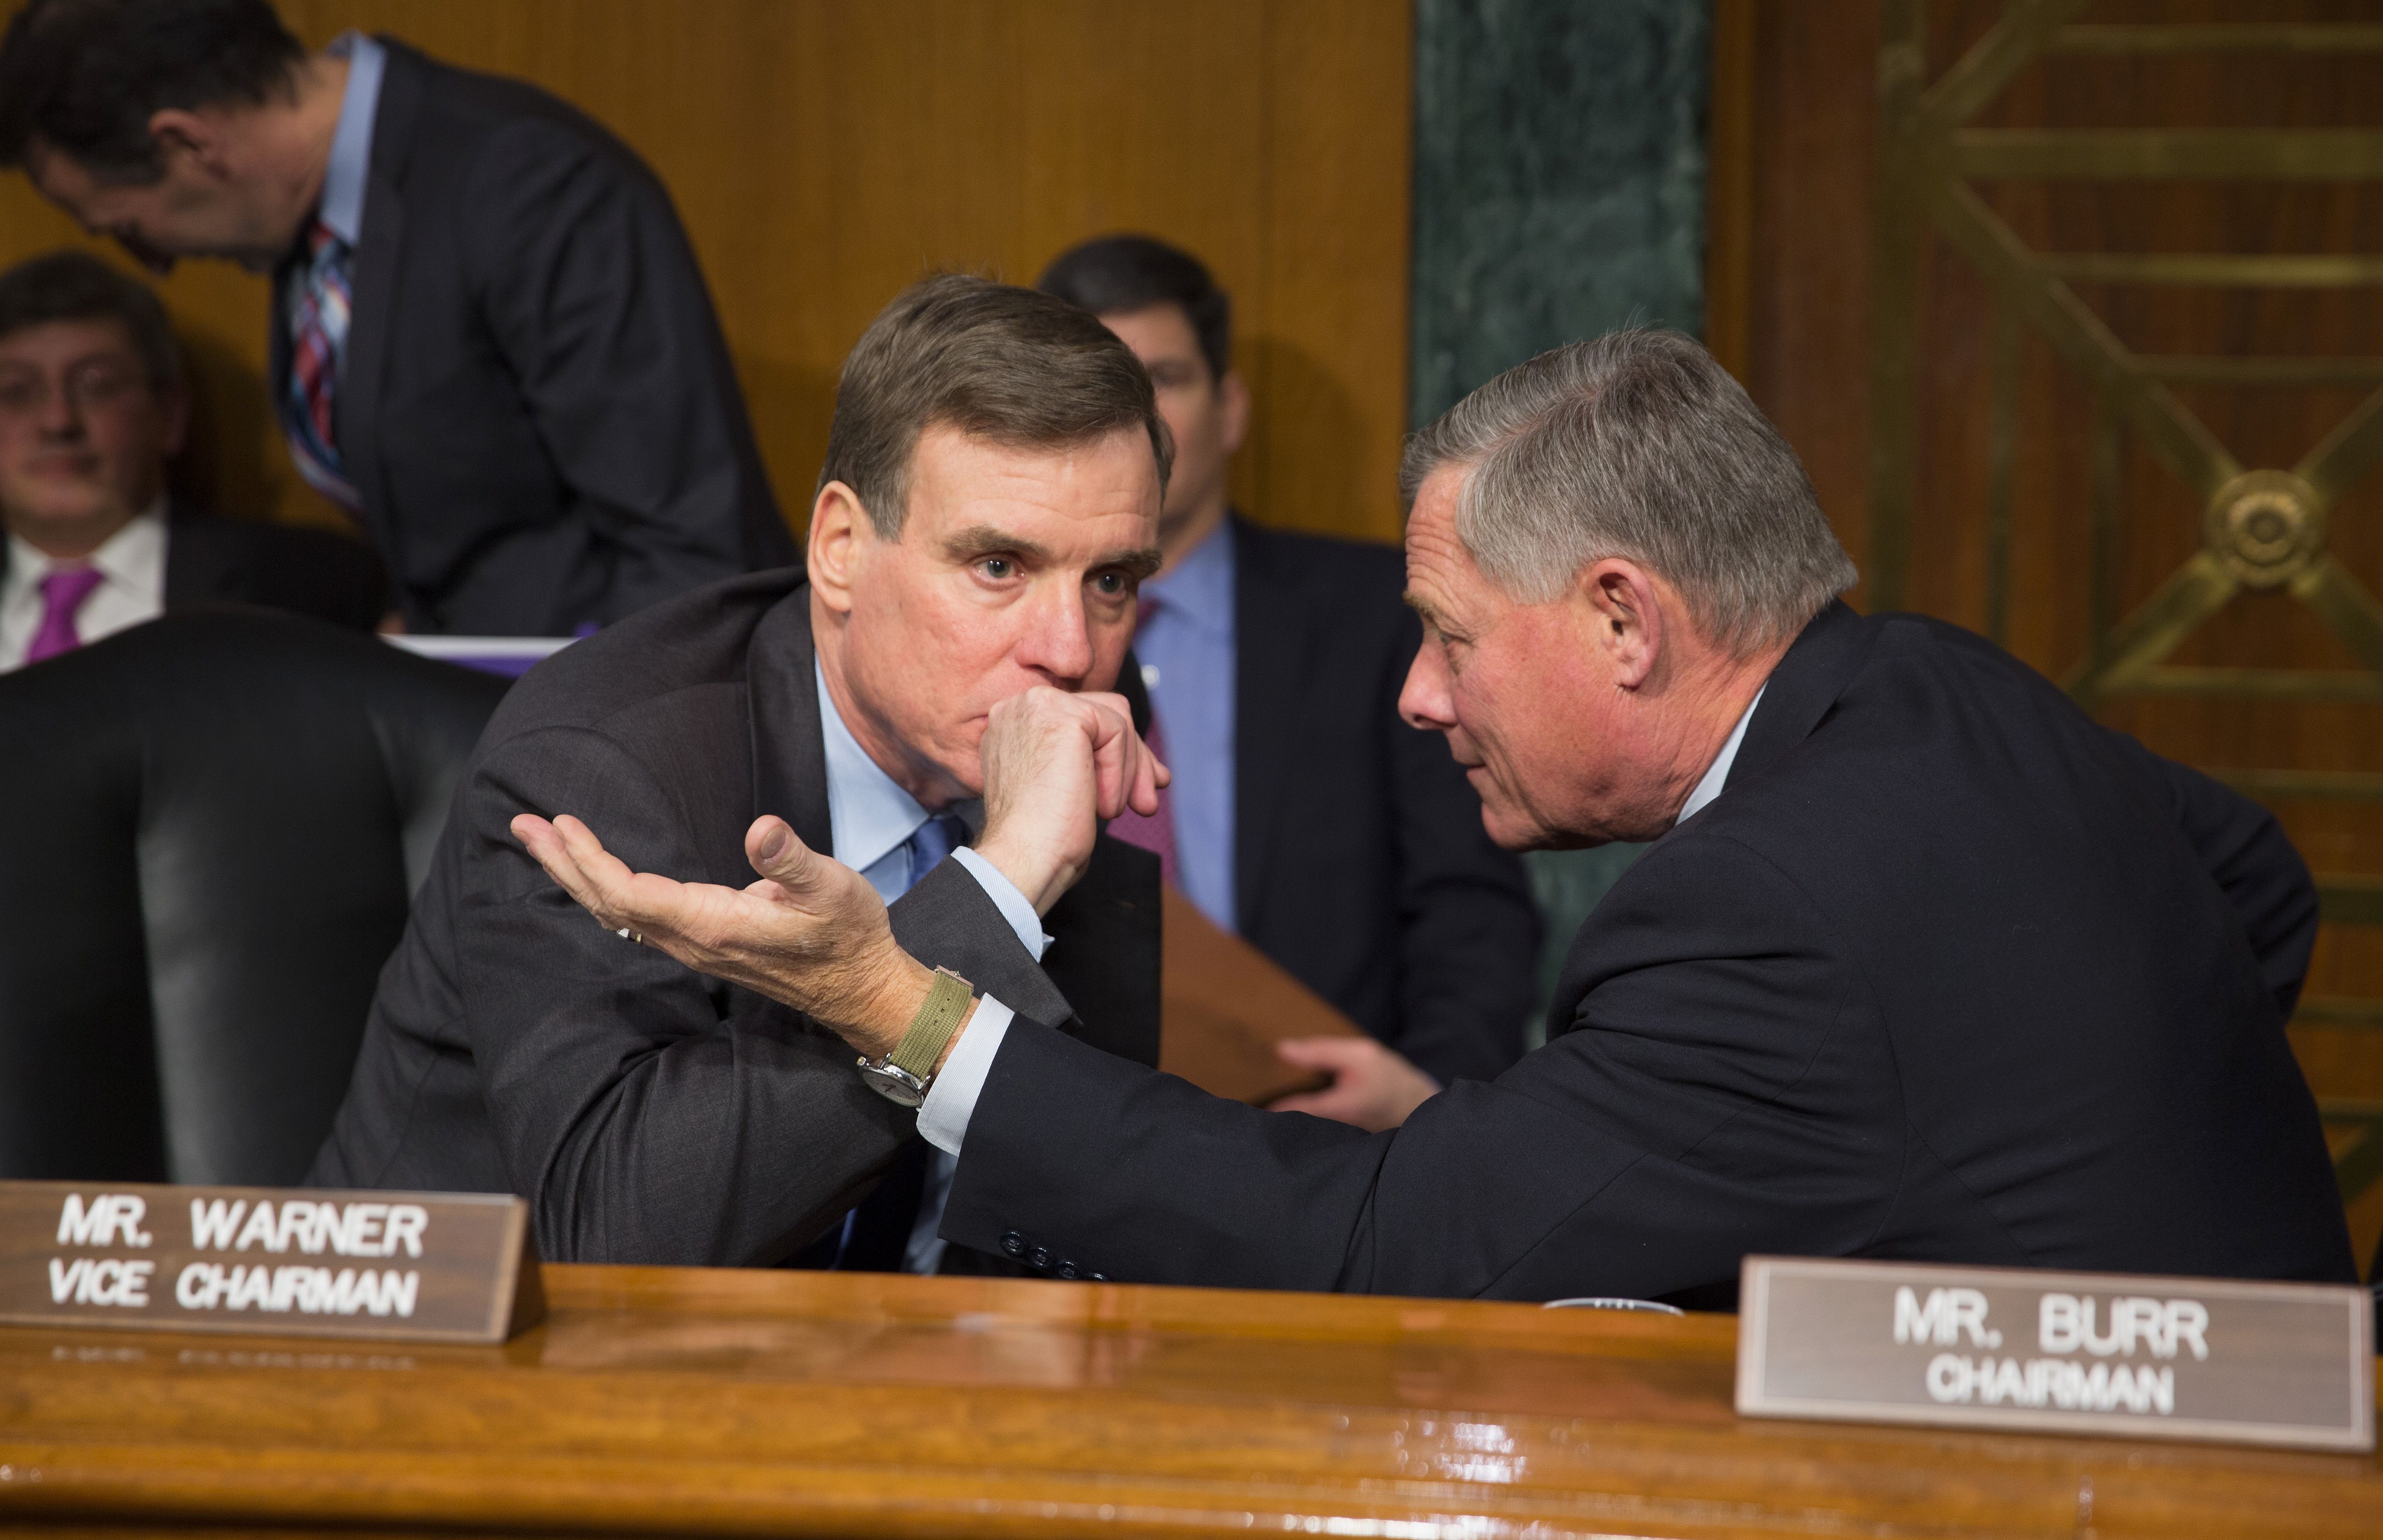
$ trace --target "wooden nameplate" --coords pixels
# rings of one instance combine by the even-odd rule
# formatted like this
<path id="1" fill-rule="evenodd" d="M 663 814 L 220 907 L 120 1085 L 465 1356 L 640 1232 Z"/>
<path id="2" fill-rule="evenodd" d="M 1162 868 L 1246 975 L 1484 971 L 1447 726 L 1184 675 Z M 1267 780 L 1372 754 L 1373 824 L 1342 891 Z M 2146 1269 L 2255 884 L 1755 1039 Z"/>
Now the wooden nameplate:
<path id="1" fill-rule="evenodd" d="M 515 1197 L 131 1184 L 0 1181 L 0 1323 L 461 1343 L 500 1343 L 544 1315 L 539 1271 L 526 1204 Z"/>
<path id="2" fill-rule="evenodd" d="M 1741 1415 L 1910 1423 L 2364 1451 L 2375 1448 L 2373 1296 L 2357 1287 L 1749 1256 L 1743 1264 L 1736 1401 Z"/>
<path id="3" fill-rule="evenodd" d="M 1289 1065 L 1277 1056 L 1273 1045 L 1285 1039 L 1313 1036 L 1363 1036 L 1361 1029 L 1244 940 L 1216 926 L 1178 891 L 1163 889 L 1162 1026 L 1160 1067 L 1217 1095 L 1257 1105 L 1327 1084 L 1329 1078 Z"/>

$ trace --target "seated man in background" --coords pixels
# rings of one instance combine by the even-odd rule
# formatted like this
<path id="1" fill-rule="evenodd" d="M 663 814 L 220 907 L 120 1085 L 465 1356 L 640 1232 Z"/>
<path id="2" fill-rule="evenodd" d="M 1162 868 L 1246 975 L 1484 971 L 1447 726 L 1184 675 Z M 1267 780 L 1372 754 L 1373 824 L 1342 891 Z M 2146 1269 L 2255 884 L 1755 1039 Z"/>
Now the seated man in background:
<path id="1" fill-rule="evenodd" d="M 1414 439 L 1406 456 L 1408 591 L 1427 626 L 1401 704 L 1410 721 L 1438 728 L 1483 795 L 1489 830 L 1508 848 L 1652 840 L 1579 930 L 1555 999 L 1548 1044 L 1492 1083 L 1459 1081 L 1385 1134 L 1238 1107 L 1015 1017 L 991 989 L 944 1048 L 919 1124 L 959 1160 L 943 1232 L 954 1241 L 1136 1281 L 1535 1300 L 1597 1294 L 1727 1304 L 1748 1252 L 2348 1282 L 2356 1276 L 2317 1111 L 2283 1032 L 2311 953 L 2318 909 L 2307 870 L 2265 810 L 2094 721 L 2042 676 L 1975 635 L 1922 616 L 1862 617 L 1833 598 L 1856 580 L 1792 451 L 1724 370 L 1675 333 L 1627 332 L 1550 352 L 1483 386 Z M 897 1039 L 930 990 L 870 892 L 774 826 L 754 832 L 766 880 L 740 892 L 632 875 L 582 825 L 521 819 L 520 833 L 597 914 L 712 972 L 823 1012 L 866 1054 Z M 1004 872 L 1031 892 L 1089 844 L 1093 734 L 1055 717 L 1033 724 L 1031 783 L 993 776 L 987 850 L 1040 858 Z"/>
<path id="2" fill-rule="evenodd" d="M 666 190 L 637 156 L 595 121 L 531 85 L 451 68 L 394 41 L 351 33 L 310 55 L 265 0 L 27 0 L 0 39 L 0 166 L 22 165 L 37 190 L 90 230 L 110 235 L 159 273 L 185 255 L 226 259 L 274 277 L 268 385 L 295 462 L 312 485 L 353 515 L 391 568 L 405 628 L 423 633 L 566 636 L 714 580 L 793 561 L 707 289 Z"/>
<path id="3" fill-rule="evenodd" d="M 181 450 L 190 414 L 180 355 L 162 305 L 145 286 L 83 252 L 64 251 L 26 261 L 0 275 L 0 671 L 35 662 L 174 610 L 219 601 L 265 605 L 369 632 L 388 608 L 387 576 L 364 545 L 329 532 L 218 518 L 168 498 L 167 462 Z"/>
<path id="4" fill-rule="evenodd" d="M 661 605 L 562 651 L 516 684 L 486 731 L 403 940 L 375 1000 L 351 1090 L 309 1179 L 327 1186 L 517 1192 L 529 1200 L 547 1259 L 690 1264 L 811 1263 L 873 1269 L 969 1270 L 979 1263 L 937 1239 L 943 1180 L 906 1112 L 865 1087 L 836 1037 L 759 995 L 710 982 L 624 932 L 598 929 L 508 833 L 516 815 L 588 810 L 644 865 L 694 881 L 729 881 L 749 863 L 744 834 L 759 814 L 782 818 L 870 883 L 915 952 L 1002 992 L 1021 1012 L 1149 1065 L 1158 1050 L 1158 862 L 1113 840 L 1087 845 L 1080 881 L 1019 893 L 969 842 L 985 774 L 978 748 L 990 711 L 1032 687 L 1042 711 L 1117 721 L 1104 750 L 1154 808 L 1153 771 L 1115 758 L 1138 745 L 1111 684 L 1130 641 L 1136 584 L 1152 571 L 1168 450 L 1145 373 L 1093 316 L 1034 291 L 948 276 L 914 286 L 880 314 L 846 359 L 809 527 L 808 565 L 731 581 Z M 1105 813 L 1124 810 L 1115 776 Z"/>
<path id="5" fill-rule="evenodd" d="M 1159 540 L 1167 566 L 1143 588 L 1135 650 L 1153 708 L 1153 749 L 1175 774 L 1156 817 L 1121 819 L 1109 832 L 1158 851 L 1174 882 L 1220 928 L 1240 933 L 1387 1046 L 1329 1036 L 1284 1044 L 1284 1057 L 1336 1076 L 1329 1089 L 1275 1103 L 1373 1127 L 1391 1127 L 1440 1085 L 1458 1078 L 1491 1079 L 1518 1059 L 1535 988 L 1540 930 L 1520 860 L 1488 839 L 1477 796 L 1435 736 L 1407 727 L 1394 709 L 1401 682 L 1421 639 L 1394 548 L 1264 529 L 1229 508 L 1227 474 L 1249 420 L 1250 394 L 1231 362 L 1230 301 L 1194 257 L 1150 238 L 1128 235 L 1092 240 L 1055 259 L 1037 286 L 1098 314 L 1148 367 L 1176 447 Z"/>

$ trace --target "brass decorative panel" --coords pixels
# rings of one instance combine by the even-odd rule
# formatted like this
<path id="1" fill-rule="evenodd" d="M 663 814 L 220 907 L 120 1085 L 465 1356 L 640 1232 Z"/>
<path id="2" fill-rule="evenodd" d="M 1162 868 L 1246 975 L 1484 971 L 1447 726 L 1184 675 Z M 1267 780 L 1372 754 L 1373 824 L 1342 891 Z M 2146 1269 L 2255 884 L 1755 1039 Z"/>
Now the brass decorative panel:
<path id="1" fill-rule="evenodd" d="M 2282 703 L 2383 703 L 2383 601 L 2337 554 L 2342 496 L 2383 461 L 2383 357 L 2155 355 L 2134 351 L 2078 289 L 2344 290 L 2383 287 L 2383 256 L 2354 253 L 2049 252 L 2031 247 L 1977 184 L 2383 183 L 2383 132 L 2335 127 L 1981 127 L 2020 74 L 2048 55 L 2166 60 L 2186 55 L 2383 56 L 2383 26 L 2273 22 L 2167 24 L 2094 22 L 2089 0 L 2015 0 L 1932 80 L 1925 0 L 1883 0 L 1871 324 L 1869 598 L 1873 609 L 1901 609 L 1910 597 L 1926 367 L 1922 306 L 1932 253 L 1950 253 L 1991 294 L 1983 460 L 1983 629 L 2007 644 L 2015 601 L 2012 554 L 2024 339 L 2034 338 L 2091 388 L 2086 518 L 2061 532 L 2064 561 L 2087 573 L 2087 645 L 2059 673 L 2065 689 L 2090 710 L 2124 697 L 2192 696 Z M 2362 389 L 2365 397 L 2290 463 L 2251 463 L 2182 399 L 2179 389 L 2204 388 Z M 2290 669 L 2228 659 L 2179 662 L 2178 652 L 2227 607 L 2256 595 L 2289 595 L 2340 643 L 2359 668 Z M 2138 450 L 2181 485 L 2197 514 L 2191 554 L 2137 603 L 2118 597 L 2125 457 Z M 2383 1182 L 2383 1102 L 2326 1093 L 2317 1080 L 2346 1202 Z M 2261 799 L 2383 800 L 2383 772 L 2218 768 L 2211 772 Z M 2383 879 L 2320 876 L 2323 918 L 2330 926 L 2383 926 Z M 2383 1027 L 2383 1000 L 2326 996 L 2307 1000 L 2294 1025 L 2364 1031 Z"/>

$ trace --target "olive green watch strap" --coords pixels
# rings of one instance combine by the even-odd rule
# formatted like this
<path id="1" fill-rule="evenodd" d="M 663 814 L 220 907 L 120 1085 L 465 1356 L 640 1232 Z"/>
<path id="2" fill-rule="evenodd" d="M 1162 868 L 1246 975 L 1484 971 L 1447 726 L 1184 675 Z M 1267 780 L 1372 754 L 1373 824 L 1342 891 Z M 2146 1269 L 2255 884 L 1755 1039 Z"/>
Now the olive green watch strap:
<path id="1" fill-rule="evenodd" d="M 938 967 L 930 993 L 886 1062 L 923 1082 L 931 1078 L 945 1049 L 968 1012 L 973 997 L 971 983 L 947 969 Z"/>

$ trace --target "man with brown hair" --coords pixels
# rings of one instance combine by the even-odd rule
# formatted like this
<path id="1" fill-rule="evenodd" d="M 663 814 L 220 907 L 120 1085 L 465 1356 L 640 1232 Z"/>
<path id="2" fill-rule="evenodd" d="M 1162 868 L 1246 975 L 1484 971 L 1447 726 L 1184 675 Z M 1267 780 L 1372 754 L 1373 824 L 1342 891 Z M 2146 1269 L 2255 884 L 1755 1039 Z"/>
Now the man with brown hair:
<path id="1" fill-rule="evenodd" d="M 654 607 L 557 655 L 516 685 L 486 733 L 404 941 L 382 980 L 349 1096 L 311 1175 L 319 1185 L 518 1192 L 532 1201 L 542 1254 L 560 1260 L 968 1270 L 987 1263 L 936 1238 L 948 1163 L 937 1169 L 906 1110 L 870 1090 L 834 1035 L 756 993 L 710 982 L 627 933 L 597 929 L 507 832 L 517 814 L 592 816 L 646 869 L 743 885 L 747 826 L 772 813 L 870 882 L 913 952 L 999 992 L 1023 1015 L 1145 1064 L 1156 1061 L 1158 917 L 1156 857 L 1103 838 L 1074 882 L 1022 894 L 989 856 L 1039 870 L 1022 853 L 964 849 L 981 826 L 989 721 L 1072 718 L 1103 744 L 1104 814 L 1155 807 L 1155 772 L 1110 686 L 1129 646 L 1138 582 L 1158 565 L 1155 531 L 1169 455 L 1147 377 L 1129 350 L 1088 314 L 1033 291 L 951 276 L 915 285 L 877 317 L 846 363 L 803 566 L 735 579 Z"/>
<path id="2" fill-rule="evenodd" d="M 212 603 L 243 603 L 284 610 L 362 630 L 373 629 L 387 609 L 388 580 L 379 561 L 361 543 L 332 533 L 213 516 L 168 496 L 167 463 L 180 449 L 190 414 L 181 359 L 163 307 L 147 287 L 86 253 L 68 249 L 34 257 L 0 274 L 0 671 L 48 659 L 173 610 Z"/>

